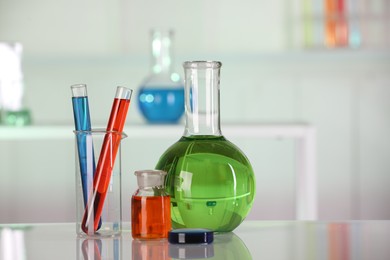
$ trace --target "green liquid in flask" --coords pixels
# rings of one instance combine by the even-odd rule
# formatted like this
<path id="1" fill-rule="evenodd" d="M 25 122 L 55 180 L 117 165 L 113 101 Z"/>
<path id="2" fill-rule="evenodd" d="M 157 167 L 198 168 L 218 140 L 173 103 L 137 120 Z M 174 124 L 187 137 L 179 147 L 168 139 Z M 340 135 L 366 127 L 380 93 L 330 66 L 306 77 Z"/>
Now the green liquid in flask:
<path id="1" fill-rule="evenodd" d="M 171 197 L 171 215 L 173 228 L 206 228 L 220 232 L 229 232 L 236 228 L 246 217 L 252 206 L 255 194 L 255 181 L 252 167 L 246 156 L 233 144 L 222 136 L 214 136 L 197 136 L 183 137 L 169 148 L 161 157 L 156 168 L 167 172 L 166 183 L 166 189 Z"/>

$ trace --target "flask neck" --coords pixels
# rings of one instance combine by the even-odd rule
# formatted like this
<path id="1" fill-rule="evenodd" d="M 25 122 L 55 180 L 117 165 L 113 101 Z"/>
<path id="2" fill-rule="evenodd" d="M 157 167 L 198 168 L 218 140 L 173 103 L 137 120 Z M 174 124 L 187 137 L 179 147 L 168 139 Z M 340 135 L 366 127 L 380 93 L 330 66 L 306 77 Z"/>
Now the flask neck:
<path id="1" fill-rule="evenodd" d="M 152 74 L 169 74 L 172 72 L 173 60 L 172 61 L 173 53 L 172 54 L 173 46 L 173 42 L 174 32 L 171 30 L 152 30 L 151 34 L 151 38 L 152 68 Z"/>
<path id="2" fill-rule="evenodd" d="M 186 62 L 183 64 L 185 75 L 185 108 L 186 122 L 184 136 L 201 136 L 208 135 L 221 136 L 220 121 L 220 72 L 221 62 L 206 61 L 195 61 L 193 62 Z"/>

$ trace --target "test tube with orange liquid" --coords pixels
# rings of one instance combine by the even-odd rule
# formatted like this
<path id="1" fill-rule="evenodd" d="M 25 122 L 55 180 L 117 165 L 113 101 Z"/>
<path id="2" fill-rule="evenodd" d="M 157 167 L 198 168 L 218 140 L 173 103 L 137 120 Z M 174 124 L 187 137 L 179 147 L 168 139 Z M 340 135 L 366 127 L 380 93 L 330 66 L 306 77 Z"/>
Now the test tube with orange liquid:
<path id="1" fill-rule="evenodd" d="M 88 234 L 94 233 L 98 228 L 100 219 L 102 212 L 114 165 L 119 146 L 122 138 L 122 132 L 124 127 L 131 98 L 132 90 L 124 87 L 118 87 L 115 96 L 104 139 L 96 168 L 96 171 L 93 180 L 93 187 L 86 207 L 84 213 L 81 227 L 84 232 Z"/>

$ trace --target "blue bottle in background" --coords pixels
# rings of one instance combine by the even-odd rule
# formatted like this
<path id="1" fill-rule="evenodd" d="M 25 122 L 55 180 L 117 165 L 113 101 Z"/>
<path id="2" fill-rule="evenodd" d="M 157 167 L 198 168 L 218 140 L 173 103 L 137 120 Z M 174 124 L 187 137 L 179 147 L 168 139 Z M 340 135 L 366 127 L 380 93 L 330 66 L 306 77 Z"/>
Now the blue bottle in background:
<path id="1" fill-rule="evenodd" d="M 150 75 L 143 81 L 139 89 L 138 96 L 138 104 L 140 111 L 145 119 L 148 123 L 167 124 L 171 124 L 178 123 L 184 113 L 184 85 L 178 74 L 173 72 L 173 62 L 172 58 L 173 40 L 174 34 L 173 30 L 167 30 L 155 29 L 151 31 L 152 70 Z"/>

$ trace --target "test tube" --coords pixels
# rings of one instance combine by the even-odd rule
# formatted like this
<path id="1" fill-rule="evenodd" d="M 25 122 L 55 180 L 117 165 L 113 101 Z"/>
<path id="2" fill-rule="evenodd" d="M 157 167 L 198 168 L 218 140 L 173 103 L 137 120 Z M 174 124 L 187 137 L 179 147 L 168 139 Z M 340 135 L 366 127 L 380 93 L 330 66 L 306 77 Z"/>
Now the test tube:
<path id="1" fill-rule="evenodd" d="M 109 119 L 107 126 L 106 131 L 93 182 L 93 186 L 92 193 L 89 197 L 88 205 L 86 206 L 82 222 L 82 228 L 85 233 L 89 234 L 97 230 L 99 225 L 99 220 L 101 216 L 107 191 L 109 186 L 111 176 L 115 160 L 122 136 L 122 133 L 131 99 L 132 90 L 124 87 L 117 87 L 117 89 Z"/>
<path id="2" fill-rule="evenodd" d="M 71 85 L 72 97 L 72 101 L 74 118 L 75 128 L 76 131 L 91 131 L 91 124 L 87 91 L 87 86 L 84 84 Z M 84 206 L 88 205 L 87 204 L 88 198 L 88 191 L 87 176 L 88 172 L 87 163 L 86 138 L 86 135 L 82 133 L 76 134 L 77 142 L 77 147 L 79 160 L 79 164 L 81 176 L 82 189 L 83 193 Z M 93 160 L 93 173 L 95 170 L 95 163 Z"/>
<path id="3" fill-rule="evenodd" d="M 92 156 L 88 157 L 87 152 L 87 141 L 88 133 L 92 130 L 91 123 L 87 90 L 86 84 L 76 84 L 71 86 L 72 98 L 72 102 L 74 118 L 76 134 L 77 146 L 79 160 L 80 174 L 84 205 L 86 208 L 88 200 L 88 189 L 89 185 L 88 180 L 88 175 L 93 176 L 95 172 L 95 162 L 94 153 L 92 150 Z M 101 220 L 99 223 L 99 229 L 101 224 Z M 92 164 L 92 167 L 88 166 Z M 91 157 L 92 159 L 92 163 L 91 162 Z"/>

